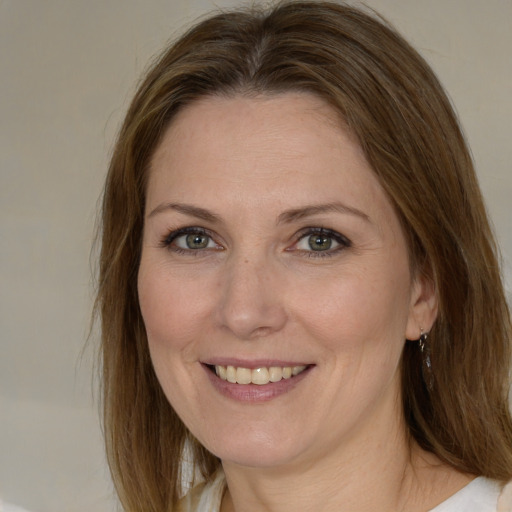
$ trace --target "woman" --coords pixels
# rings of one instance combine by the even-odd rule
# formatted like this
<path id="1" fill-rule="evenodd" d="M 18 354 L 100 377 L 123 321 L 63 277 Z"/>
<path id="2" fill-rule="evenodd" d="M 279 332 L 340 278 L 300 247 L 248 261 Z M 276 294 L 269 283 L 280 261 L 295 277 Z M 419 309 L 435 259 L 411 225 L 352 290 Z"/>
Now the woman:
<path id="1" fill-rule="evenodd" d="M 507 403 L 511 328 L 496 257 L 496 249 L 468 151 L 449 102 L 435 76 L 419 55 L 386 24 L 352 7 L 322 2 L 291 2 L 264 11 L 225 12 L 201 22 L 167 50 L 147 74 L 130 107 L 114 151 L 105 190 L 98 308 L 102 317 L 105 431 L 108 457 L 116 488 L 126 511 L 365 510 L 423 512 L 511 510 L 506 484 L 512 477 L 512 424 Z"/>

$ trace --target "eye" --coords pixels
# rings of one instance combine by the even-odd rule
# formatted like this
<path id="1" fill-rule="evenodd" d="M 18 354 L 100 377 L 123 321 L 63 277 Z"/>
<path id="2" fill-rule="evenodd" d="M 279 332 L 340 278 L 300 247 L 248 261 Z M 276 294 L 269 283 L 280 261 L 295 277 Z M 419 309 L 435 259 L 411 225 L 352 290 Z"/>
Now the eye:
<path id="1" fill-rule="evenodd" d="M 193 250 L 202 249 L 208 248 L 210 245 L 214 245 L 211 239 L 208 235 L 196 233 L 184 235 L 175 238 L 174 242 L 176 246 L 185 249 L 189 249 Z"/>
<path id="2" fill-rule="evenodd" d="M 350 246 L 351 244 L 349 240 L 338 232 L 324 228 L 310 228 L 301 233 L 298 242 L 289 250 L 297 250 L 302 252 L 309 253 L 308 256 L 330 256 L 337 252 Z"/>
<path id="3" fill-rule="evenodd" d="M 330 249 L 334 246 L 336 246 L 337 242 L 333 240 L 333 238 L 329 236 L 321 234 L 315 234 L 303 238 L 298 244 L 298 248 L 305 250 L 322 251 L 326 251 Z"/>
<path id="4" fill-rule="evenodd" d="M 223 247 L 216 243 L 210 233 L 208 233 L 205 229 L 197 227 L 189 227 L 174 231 L 167 235 L 163 241 L 162 245 L 176 252 L 182 253 L 199 251 L 204 250 L 221 250 Z"/>

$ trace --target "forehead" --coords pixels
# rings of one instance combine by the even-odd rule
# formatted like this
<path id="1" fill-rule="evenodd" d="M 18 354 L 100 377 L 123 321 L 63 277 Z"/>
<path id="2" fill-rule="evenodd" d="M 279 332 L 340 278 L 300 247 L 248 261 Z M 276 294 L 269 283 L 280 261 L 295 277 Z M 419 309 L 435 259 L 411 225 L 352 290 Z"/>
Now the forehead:
<path id="1" fill-rule="evenodd" d="M 229 204 L 242 210 L 257 207 L 274 210 L 279 207 L 290 208 L 303 205 L 342 201 L 358 209 L 364 205 L 376 214 L 379 209 L 389 209 L 389 202 L 354 135 L 345 128 L 337 113 L 322 100 L 310 94 L 288 93 L 270 96 L 208 97 L 195 102 L 183 109 L 172 122 L 154 154 L 150 168 L 147 203 L 148 208 L 156 202 L 180 200 L 184 197 L 215 209 Z"/>
<path id="2" fill-rule="evenodd" d="M 307 93 L 286 93 L 277 95 L 221 97 L 216 96 L 200 99 L 180 111 L 169 126 L 155 152 L 150 165 L 151 174 L 173 170 L 177 178 L 181 170 L 186 170 L 190 179 L 206 166 L 207 170 L 206 176 L 219 176 L 221 169 L 215 167 L 220 161 L 231 167 L 239 162 L 239 176 L 243 176 L 243 167 L 253 164 L 255 173 L 262 174 L 266 171 L 276 178 L 283 177 L 288 167 L 298 172 L 309 167 L 318 174 L 319 169 L 315 162 L 324 157 L 342 156 L 347 165 L 364 167 L 370 169 L 355 136 L 348 131 L 339 115 L 321 99 Z"/>
<path id="3" fill-rule="evenodd" d="M 286 121 L 291 117 L 310 120 L 315 119 L 319 122 L 330 126 L 334 129 L 348 131 L 342 118 L 335 109 L 320 97 L 308 92 L 300 92 L 288 91 L 280 93 L 217 95 L 210 95 L 198 99 L 181 109 L 170 124 L 169 131 L 179 132 L 183 127 L 184 118 L 194 124 L 203 128 L 208 128 L 212 119 L 210 113 L 217 122 L 227 121 L 233 126 L 250 125 L 255 122 L 262 123 L 261 127 L 267 129 L 271 126 L 278 128 L 281 123 L 284 128 L 290 128 Z M 224 113 L 221 117 L 217 117 L 220 112 Z"/>

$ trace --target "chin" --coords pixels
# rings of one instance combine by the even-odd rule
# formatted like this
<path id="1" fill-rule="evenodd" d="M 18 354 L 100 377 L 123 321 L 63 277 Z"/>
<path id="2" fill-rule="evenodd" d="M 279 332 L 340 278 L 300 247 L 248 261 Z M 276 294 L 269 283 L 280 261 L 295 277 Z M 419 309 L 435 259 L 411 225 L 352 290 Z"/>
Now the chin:
<path id="1" fill-rule="evenodd" d="M 260 430 L 256 432 L 249 432 L 241 430 L 238 435 L 234 435 L 230 432 L 225 436 L 219 436 L 212 442 L 205 441 L 204 445 L 224 463 L 232 464 L 246 467 L 263 468 L 270 468 L 288 465 L 298 458 L 303 451 L 303 442 L 297 439 L 293 442 L 293 437 L 286 433 L 282 435 L 274 435 Z"/>

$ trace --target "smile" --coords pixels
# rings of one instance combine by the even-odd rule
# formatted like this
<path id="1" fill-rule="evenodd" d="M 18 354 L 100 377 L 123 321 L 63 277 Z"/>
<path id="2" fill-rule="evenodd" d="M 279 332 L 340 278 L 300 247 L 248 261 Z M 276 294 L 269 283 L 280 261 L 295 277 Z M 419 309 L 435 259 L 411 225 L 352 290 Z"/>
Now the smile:
<path id="1" fill-rule="evenodd" d="M 298 366 L 291 366 L 279 367 L 275 366 L 267 367 L 261 367 L 253 369 L 242 367 L 215 365 L 215 372 L 219 378 L 230 383 L 244 385 L 252 384 L 261 385 L 265 385 L 271 383 L 276 383 L 282 380 L 289 379 L 298 375 L 308 367 L 304 365 Z"/>

